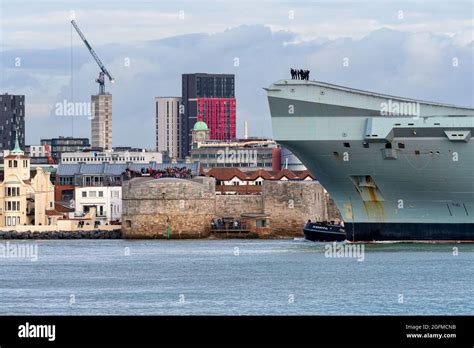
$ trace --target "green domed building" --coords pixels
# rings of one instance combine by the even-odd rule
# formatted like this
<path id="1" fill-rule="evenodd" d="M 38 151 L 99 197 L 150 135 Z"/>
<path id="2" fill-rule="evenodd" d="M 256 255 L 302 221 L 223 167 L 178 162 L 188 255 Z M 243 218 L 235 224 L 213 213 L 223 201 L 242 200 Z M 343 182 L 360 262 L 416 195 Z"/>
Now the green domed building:
<path id="1" fill-rule="evenodd" d="M 202 121 L 199 121 L 194 124 L 193 131 L 207 131 L 209 130 L 206 123 Z"/>
<path id="2" fill-rule="evenodd" d="M 202 121 L 197 121 L 194 125 L 192 132 L 192 149 L 199 148 L 198 144 L 209 140 L 209 133 L 210 131 L 206 123 Z"/>

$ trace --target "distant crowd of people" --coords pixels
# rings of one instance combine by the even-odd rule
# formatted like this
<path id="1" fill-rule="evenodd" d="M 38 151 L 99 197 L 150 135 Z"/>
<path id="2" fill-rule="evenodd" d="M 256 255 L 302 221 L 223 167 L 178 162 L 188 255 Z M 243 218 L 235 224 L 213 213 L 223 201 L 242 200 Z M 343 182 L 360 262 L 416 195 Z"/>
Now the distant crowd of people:
<path id="1" fill-rule="evenodd" d="M 130 179 L 136 177 L 142 177 L 147 176 L 145 177 L 162 178 L 192 178 L 192 174 L 191 170 L 186 167 L 178 167 L 168 167 L 164 169 L 143 168 L 139 171 L 134 170 L 127 168 L 124 173 L 122 173 L 125 179 Z"/>
<path id="2" fill-rule="evenodd" d="M 290 71 L 292 79 L 298 79 L 305 80 L 309 80 L 310 70 L 296 69 L 291 68 Z"/>

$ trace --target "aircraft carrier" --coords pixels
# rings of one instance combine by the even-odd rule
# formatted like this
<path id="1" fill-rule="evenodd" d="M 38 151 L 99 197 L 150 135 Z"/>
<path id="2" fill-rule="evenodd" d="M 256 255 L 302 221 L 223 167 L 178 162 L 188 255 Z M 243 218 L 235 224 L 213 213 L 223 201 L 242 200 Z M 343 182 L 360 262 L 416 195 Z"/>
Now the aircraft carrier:
<path id="1" fill-rule="evenodd" d="M 291 79 L 278 81 L 266 88 L 272 120 L 273 134 L 276 141 L 294 153 L 314 174 L 336 203 L 343 217 L 348 241 L 412 240 L 474 240 L 474 143 L 471 138 L 474 126 L 474 108 L 431 102 L 376 93 L 315 81 Z"/>

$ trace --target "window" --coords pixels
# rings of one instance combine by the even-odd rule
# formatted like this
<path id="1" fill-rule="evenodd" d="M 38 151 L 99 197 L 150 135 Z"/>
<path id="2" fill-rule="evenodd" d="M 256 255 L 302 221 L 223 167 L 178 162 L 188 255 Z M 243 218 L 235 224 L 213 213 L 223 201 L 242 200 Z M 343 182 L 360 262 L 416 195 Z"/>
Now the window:
<path id="1" fill-rule="evenodd" d="M 93 198 L 97 197 L 97 191 L 90 191 L 89 194 L 90 197 L 95 197 Z"/>
<path id="2" fill-rule="evenodd" d="M 346 142 L 344 142 L 344 147 L 349 148 L 350 148 L 350 143 Z"/>
<path id="3" fill-rule="evenodd" d="M 82 197 L 85 198 L 87 197 L 87 192 L 86 191 L 82 191 Z"/>
<path id="4" fill-rule="evenodd" d="M 103 191 L 98 191 L 98 197 L 103 197 L 104 195 Z"/>
<path id="5" fill-rule="evenodd" d="M 18 187 L 9 187 L 5 189 L 5 195 L 9 197 L 18 196 L 20 195 L 20 188 Z"/>
<path id="6" fill-rule="evenodd" d="M 363 147 L 365 148 L 369 148 L 369 143 L 367 142 L 363 142 Z"/>
<path id="7" fill-rule="evenodd" d="M 405 148 L 405 144 L 403 143 L 398 143 L 398 148 L 400 149 L 404 149 Z"/>

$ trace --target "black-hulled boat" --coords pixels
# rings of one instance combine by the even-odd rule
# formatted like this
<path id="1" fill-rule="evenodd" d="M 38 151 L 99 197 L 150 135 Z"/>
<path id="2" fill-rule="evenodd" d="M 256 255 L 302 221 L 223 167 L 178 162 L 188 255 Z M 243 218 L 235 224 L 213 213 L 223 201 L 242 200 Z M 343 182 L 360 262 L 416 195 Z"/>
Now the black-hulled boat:
<path id="1" fill-rule="evenodd" d="M 314 241 L 343 241 L 346 239 L 346 235 L 345 230 L 343 226 L 338 224 L 325 222 L 308 222 L 304 227 L 304 235 L 307 240 Z"/>

